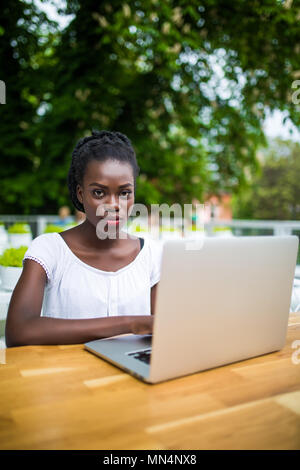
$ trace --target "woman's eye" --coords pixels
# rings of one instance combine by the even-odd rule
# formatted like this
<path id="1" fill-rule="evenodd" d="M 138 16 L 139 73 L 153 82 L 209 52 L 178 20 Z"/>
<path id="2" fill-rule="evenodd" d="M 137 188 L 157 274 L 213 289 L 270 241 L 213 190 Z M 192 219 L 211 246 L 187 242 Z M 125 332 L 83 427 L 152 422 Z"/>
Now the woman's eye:
<path id="1" fill-rule="evenodd" d="M 122 197 L 128 197 L 131 193 L 131 191 L 122 191 L 121 196 Z"/>
<path id="2" fill-rule="evenodd" d="M 98 189 L 100 190 L 94 190 L 93 193 L 96 197 L 102 197 L 104 192 L 103 191 L 103 190 Z M 131 191 L 123 191 L 120 193 L 120 197 L 125 198 L 127 198 L 131 193 Z"/>
<path id="3" fill-rule="evenodd" d="M 98 193 L 103 193 L 103 191 L 101 190 L 94 190 L 93 193 L 95 195 L 98 197 L 101 197 L 101 194 Z"/>

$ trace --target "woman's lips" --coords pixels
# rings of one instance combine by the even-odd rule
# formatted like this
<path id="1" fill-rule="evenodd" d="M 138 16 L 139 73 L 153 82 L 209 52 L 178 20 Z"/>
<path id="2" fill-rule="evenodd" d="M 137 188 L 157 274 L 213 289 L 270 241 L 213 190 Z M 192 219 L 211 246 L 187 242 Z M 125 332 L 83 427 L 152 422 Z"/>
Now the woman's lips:
<path id="1" fill-rule="evenodd" d="M 123 219 L 118 216 L 114 217 L 101 217 L 101 220 L 104 220 L 109 225 L 118 225 L 119 223 L 119 222 Z"/>
<path id="2" fill-rule="evenodd" d="M 119 219 L 106 219 L 109 226 L 110 225 L 118 225 L 119 223 Z"/>

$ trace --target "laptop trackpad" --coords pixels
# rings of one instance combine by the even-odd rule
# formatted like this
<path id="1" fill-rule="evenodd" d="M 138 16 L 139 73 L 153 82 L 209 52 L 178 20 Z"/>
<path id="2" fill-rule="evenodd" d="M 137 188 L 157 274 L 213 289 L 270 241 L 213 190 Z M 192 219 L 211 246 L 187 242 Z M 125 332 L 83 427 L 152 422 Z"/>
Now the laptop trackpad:
<path id="1" fill-rule="evenodd" d="M 121 354 L 127 354 L 134 351 L 147 349 L 151 348 L 152 340 L 152 335 L 125 335 L 121 336 L 92 341 L 85 344 L 89 349 L 91 348 L 96 350 L 97 352 L 105 354 L 112 354 L 115 356 Z"/>
<path id="2" fill-rule="evenodd" d="M 142 361 L 130 354 L 139 351 L 149 350 L 151 347 L 152 339 L 152 335 L 125 335 L 121 336 L 115 337 L 92 341 L 84 344 L 87 350 L 95 354 L 134 375 L 136 375 L 143 380 L 148 378 L 149 373 L 149 363 L 145 363 L 145 360 Z"/>

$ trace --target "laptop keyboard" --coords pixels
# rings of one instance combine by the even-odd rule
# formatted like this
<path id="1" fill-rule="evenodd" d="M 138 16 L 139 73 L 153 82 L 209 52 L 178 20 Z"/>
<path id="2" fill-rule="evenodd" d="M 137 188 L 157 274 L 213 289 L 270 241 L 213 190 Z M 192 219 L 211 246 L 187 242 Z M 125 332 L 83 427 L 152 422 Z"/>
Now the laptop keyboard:
<path id="1" fill-rule="evenodd" d="M 128 355 L 143 362 L 147 364 L 150 364 L 151 353 L 151 349 L 147 349 L 147 350 L 138 351 L 130 353 L 128 353 Z"/>

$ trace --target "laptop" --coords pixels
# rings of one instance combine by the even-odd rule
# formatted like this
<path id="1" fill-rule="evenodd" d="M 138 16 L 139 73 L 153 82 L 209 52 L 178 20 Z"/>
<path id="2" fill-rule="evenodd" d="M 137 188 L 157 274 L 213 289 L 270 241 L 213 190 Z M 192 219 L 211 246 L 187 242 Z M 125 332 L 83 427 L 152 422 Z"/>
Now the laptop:
<path id="1" fill-rule="evenodd" d="M 92 353 L 148 383 L 154 384 L 280 350 L 285 345 L 298 246 L 298 236 L 255 236 L 222 238 L 204 237 L 198 248 L 192 250 L 186 239 L 165 241 L 163 245 L 160 282 L 157 287 L 156 310 L 152 335 L 124 335 L 92 341 L 85 344 L 85 348 Z"/>

